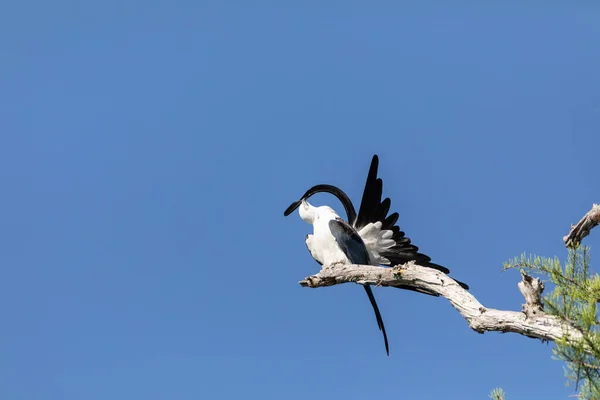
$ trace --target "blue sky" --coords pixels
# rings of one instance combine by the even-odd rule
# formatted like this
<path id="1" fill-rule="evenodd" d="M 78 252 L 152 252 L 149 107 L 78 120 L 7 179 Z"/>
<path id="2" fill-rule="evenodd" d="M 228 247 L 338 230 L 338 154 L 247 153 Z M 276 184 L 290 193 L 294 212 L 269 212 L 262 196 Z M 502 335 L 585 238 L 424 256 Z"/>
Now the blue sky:
<path id="1" fill-rule="evenodd" d="M 284 219 L 283 210 L 314 183 L 340 185 L 358 204 L 372 154 L 379 153 L 385 195 L 392 198 L 392 209 L 400 213 L 400 226 L 435 262 L 448 266 L 487 307 L 519 310 L 523 301 L 517 288 L 518 271 L 500 273 L 504 261 L 523 252 L 565 256 L 561 237 L 600 197 L 596 173 L 600 118 L 600 8 L 591 5 L 455 6 L 331 1 L 320 7 L 276 3 L 129 1 L 59 2 L 7 2 L 0 14 L 0 100 L 1 266 L 0 396 L 9 399 L 251 399 L 485 398 L 493 387 L 503 387 L 511 399 L 565 399 L 574 391 L 565 387 L 561 362 L 551 360 L 551 346 L 513 334 L 475 334 L 445 300 L 389 289 L 374 289 L 390 337 L 391 356 L 387 357 L 368 300 L 359 286 L 347 285 L 315 290 L 301 288 L 296 282 L 319 269 L 305 248 L 304 237 L 311 229 L 296 214 Z M 341 208 L 330 196 L 318 195 L 313 202 Z M 592 233 L 587 242 L 594 247 L 599 235 Z"/>

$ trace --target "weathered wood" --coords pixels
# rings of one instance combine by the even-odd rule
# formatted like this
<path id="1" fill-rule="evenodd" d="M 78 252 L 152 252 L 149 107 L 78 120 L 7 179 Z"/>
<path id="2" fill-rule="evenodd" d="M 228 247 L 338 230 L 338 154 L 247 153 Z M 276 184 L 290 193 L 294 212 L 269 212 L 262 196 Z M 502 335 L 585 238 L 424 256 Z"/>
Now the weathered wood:
<path id="1" fill-rule="evenodd" d="M 564 236 L 563 239 L 567 247 L 577 247 L 586 236 L 590 233 L 591 229 L 598 225 L 600 222 L 600 205 L 594 203 L 591 210 L 586 213 L 576 225 L 572 225 L 571 229 L 568 235 Z"/>
<path id="2" fill-rule="evenodd" d="M 473 330 L 480 333 L 488 331 L 511 332 L 534 338 L 550 341 L 555 341 L 564 337 L 574 341 L 581 339 L 582 335 L 575 329 L 555 317 L 544 312 L 541 298 L 543 283 L 522 272 L 522 280 L 518 285 L 526 300 L 522 312 L 498 310 L 485 307 L 470 293 L 458 285 L 452 278 L 437 270 L 417 265 L 413 262 L 391 268 L 363 265 L 336 265 L 324 267 L 318 274 L 310 276 L 299 282 L 302 286 L 314 288 L 323 287 L 346 283 L 368 284 L 392 287 L 406 286 L 427 291 L 446 298 L 457 311 L 462 315 Z"/>
<path id="3" fill-rule="evenodd" d="M 542 293 L 544 289 L 544 285 L 539 278 L 534 278 L 530 276 L 523 270 L 521 269 L 522 281 L 517 284 L 526 301 L 523 305 L 522 311 L 527 317 L 531 317 L 537 314 L 543 313 Z"/>

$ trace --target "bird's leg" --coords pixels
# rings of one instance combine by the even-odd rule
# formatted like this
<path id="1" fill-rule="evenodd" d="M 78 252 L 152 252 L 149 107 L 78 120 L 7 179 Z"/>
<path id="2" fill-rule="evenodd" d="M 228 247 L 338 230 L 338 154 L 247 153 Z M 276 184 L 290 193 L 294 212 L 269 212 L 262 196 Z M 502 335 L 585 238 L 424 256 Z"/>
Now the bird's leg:
<path id="1" fill-rule="evenodd" d="M 328 267 L 332 267 L 332 268 L 337 266 L 346 265 L 346 262 L 342 261 L 338 261 L 334 262 L 328 265 Z"/>
<path id="2" fill-rule="evenodd" d="M 324 270 L 329 269 L 336 268 L 334 267 L 346 265 L 346 263 L 342 261 L 337 261 L 326 265 L 323 265 L 322 269 Z"/>

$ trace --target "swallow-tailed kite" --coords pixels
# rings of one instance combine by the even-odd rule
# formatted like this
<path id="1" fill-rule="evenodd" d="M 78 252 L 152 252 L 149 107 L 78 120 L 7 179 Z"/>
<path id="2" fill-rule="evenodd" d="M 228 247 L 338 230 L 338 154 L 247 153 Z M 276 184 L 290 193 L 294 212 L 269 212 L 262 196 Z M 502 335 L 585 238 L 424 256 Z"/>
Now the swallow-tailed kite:
<path id="1" fill-rule="evenodd" d="M 368 175 L 358 215 L 348 196 L 340 189 L 332 185 L 316 185 L 309 189 L 301 198 L 290 205 L 283 214 L 287 216 L 298 208 L 302 219 L 313 226 L 314 232 L 306 236 L 306 244 L 313 258 L 321 265 L 346 264 L 379 265 L 393 266 L 411 261 L 423 266 L 436 269 L 447 274 L 450 270 L 440 265 L 431 263 L 431 258 L 424 254 L 418 252 L 418 247 L 412 244 L 396 224 L 399 217 L 398 212 L 387 215 L 392 201 L 386 197 L 382 202 L 382 180 L 377 178 L 378 164 L 378 157 L 374 154 Z M 319 192 L 331 193 L 339 199 L 346 211 L 348 222 L 344 221 L 334 210 L 327 206 L 313 207 L 306 199 Z M 375 313 L 378 325 L 383 334 L 387 354 L 389 355 L 389 347 L 384 324 L 370 285 L 363 285 Z M 431 295 L 437 295 L 433 293 L 408 287 L 404 289 L 415 290 Z M 468 289 L 466 284 L 457 281 L 463 288 Z"/>

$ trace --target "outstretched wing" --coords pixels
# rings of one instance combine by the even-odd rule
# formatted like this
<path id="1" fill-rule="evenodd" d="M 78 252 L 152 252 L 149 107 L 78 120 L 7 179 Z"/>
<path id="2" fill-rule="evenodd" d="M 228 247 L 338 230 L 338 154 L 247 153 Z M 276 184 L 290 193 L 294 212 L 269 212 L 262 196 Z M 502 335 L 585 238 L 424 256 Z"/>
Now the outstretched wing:
<path id="1" fill-rule="evenodd" d="M 337 243 L 348 259 L 352 264 L 371 265 L 370 256 L 365 244 L 354 228 L 340 218 L 329 221 L 329 228 Z M 386 350 L 386 352 L 389 356 L 389 347 L 387 335 L 380 311 L 371 288 L 369 285 L 363 285 L 374 311 L 379 328 L 382 332 Z"/>
<path id="2" fill-rule="evenodd" d="M 388 215 L 391 204 L 389 197 L 382 200 L 383 181 L 377 177 L 378 169 L 378 156 L 374 154 L 367 178 L 358 214 L 353 226 L 359 233 L 372 255 L 380 264 L 389 265 L 403 264 L 409 261 L 415 261 L 417 264 L 435 269 L 447 274 L 450 272 L 447 268 L 431 262 L 431 257 L 417 251 L 419 250 L 396 224 L 399 216 L 396 212 Z M 457 281 L 462 286 L 468 290 L 468 285 Z"/>

